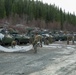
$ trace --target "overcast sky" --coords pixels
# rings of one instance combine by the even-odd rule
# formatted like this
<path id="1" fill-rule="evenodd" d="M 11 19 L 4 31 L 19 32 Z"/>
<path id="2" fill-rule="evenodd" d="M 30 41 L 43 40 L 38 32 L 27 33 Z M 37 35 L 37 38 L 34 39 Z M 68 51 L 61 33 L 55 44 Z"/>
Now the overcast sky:
<path id="1" fill-rule="evenodd" d="M 63 11 L 65 9 L 66 12 L 69 12 L 73 14 L 74 12 L 76 16 L 76 0 L 39 0 L 42 1 L 45 3 L 51 4 L 49 3 L 54 4 L 60 8 L 62 8 Z"/>

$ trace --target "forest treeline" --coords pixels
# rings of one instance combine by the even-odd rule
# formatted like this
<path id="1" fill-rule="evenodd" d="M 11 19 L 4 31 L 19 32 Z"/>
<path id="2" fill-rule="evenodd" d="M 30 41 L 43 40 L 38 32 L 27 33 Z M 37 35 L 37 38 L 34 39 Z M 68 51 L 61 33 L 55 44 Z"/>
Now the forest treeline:
<path id="1" fill-rule="evenodd" d="M 24 19 L 28 21 L 26 22 L 31 21 L 34 19 L 36 20 L 40 19 L 38 20 L 44 20 L 46 24 L 50 22 L 53 23 L 51 22 L 56 22 L 60 23 L 60 29 L 63 29 L 64 26 L 62 25 L 67 24 L 65 25 L 69 24 L 73 26 L 75 26 L 76 24 L 76 17 L 74 13 L 73 14 L 69 13 L 71 12 L 65 13 L 65 9 L 63 12 L 62 9 L 54 5 L 50 5 L 52 4 L 48 5 L 46 2 L 45 4 L 41 1 L 35 0 L 37 1 L 31 0 L 0 0 L 0 19 L 2 19 L 6 17 L 7 18 L 9 18 L 11 15 L 14 19 L 15 18 L 17 14 L 19 17 L 19 18 L 23 18 L 21 19 L 26 18 Z"/>

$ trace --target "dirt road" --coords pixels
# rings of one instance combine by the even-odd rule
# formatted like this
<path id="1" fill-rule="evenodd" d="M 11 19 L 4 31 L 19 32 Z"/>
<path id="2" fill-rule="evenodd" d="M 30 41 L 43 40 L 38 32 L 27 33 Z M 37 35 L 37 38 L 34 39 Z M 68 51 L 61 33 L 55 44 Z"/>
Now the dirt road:
<path id="1" fill-rule="evenodd" d="M 64 42 L 55 42 L 54 44 L 50 44 L 48 47 L 47 45 L 42 47 L 43 48 L 38 48 L 38 53 L 36 54 L 33 53 L 33 50 L 29 51 L 30 52 L 20 53 L 4 53 L 0 52 L 0 75 L 75 75 L 76 73 L 76 45 L 66 45 L 66 43 Z"/>

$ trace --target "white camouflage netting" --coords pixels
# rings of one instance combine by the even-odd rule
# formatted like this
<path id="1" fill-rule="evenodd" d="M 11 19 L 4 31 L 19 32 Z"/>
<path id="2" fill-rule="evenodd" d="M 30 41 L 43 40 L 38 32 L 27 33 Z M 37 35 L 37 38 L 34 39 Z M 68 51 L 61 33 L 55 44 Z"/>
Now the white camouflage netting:
<path id="1" fill-rule="evenodd" d="M 32 45 L 26 46 L 18 46 L 18 45 L 14 47 L 15 48 L 9 47 L 7 48 L 0 45 L 0 51 L 5 52 L 25 52 L 30 50 L 34 47 Z"/>

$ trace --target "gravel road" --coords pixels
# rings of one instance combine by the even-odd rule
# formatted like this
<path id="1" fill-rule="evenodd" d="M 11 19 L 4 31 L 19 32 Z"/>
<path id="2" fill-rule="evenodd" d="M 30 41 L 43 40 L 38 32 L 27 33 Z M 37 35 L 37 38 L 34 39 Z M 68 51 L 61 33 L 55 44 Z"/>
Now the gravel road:
<path id="1" fill-rule="evenodd" d="M 66 42 L 62 42 L 58 41 L 59 42 L 56 42 L 52 44 L 51 44 L 48 46 L 43 46 L 42 48 L 38 48 L 38 53 L 36 54 L 35 55 L 33 50 L 26 52 L 22 53 L 24 52 L 7 53 L 1 52 L 0 53 L 0 75 L 75 75 L 76 73 L 76 45 L 67 45 Z"/>

